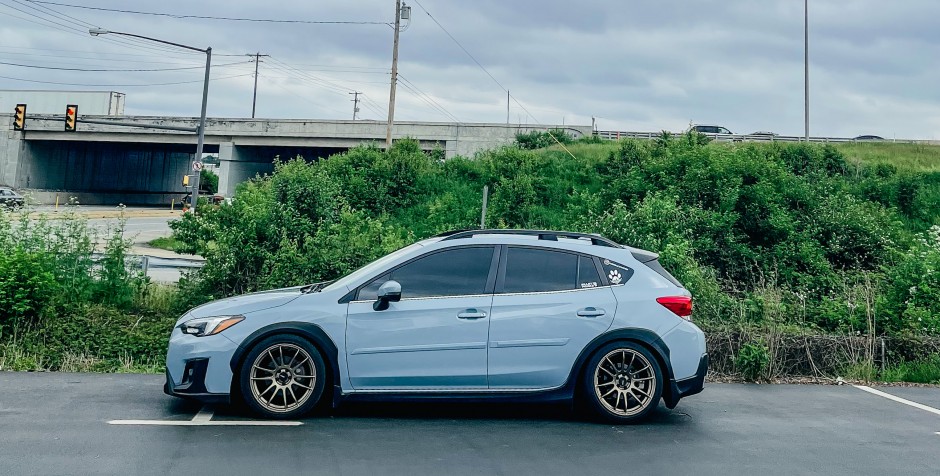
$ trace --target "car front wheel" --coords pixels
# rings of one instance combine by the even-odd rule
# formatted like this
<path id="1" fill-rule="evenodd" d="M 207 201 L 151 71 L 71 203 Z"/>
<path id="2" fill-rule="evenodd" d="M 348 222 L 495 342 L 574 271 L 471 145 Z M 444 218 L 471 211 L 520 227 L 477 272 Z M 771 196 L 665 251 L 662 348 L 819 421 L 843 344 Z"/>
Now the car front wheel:
<path id="1" fill-rule="evenodd" d="M 645 418 L 656 409 L 661 398 L 663 387 L 662 372 L 657 361 L 645 347 L 632 342 L 616 342 L 602 347 L 591 359 L 584 374 L 583 387 L 585 398 L 596 414 L 604 420 L 616 423 L 633 423 Z"/>
<path id="2" fill-rule="evenodd" d="M 265 339 L 254 346 L 244 359 L 240 376 L 240 391 L 247 405 L 256 413 L 269 418 L 284 419 L 298 417 L 310 412 L 320 400 L 324 391 L 326 376 L 325 363 L 319 351 L 305 339 L 294 335 L 277 335 Z"/>

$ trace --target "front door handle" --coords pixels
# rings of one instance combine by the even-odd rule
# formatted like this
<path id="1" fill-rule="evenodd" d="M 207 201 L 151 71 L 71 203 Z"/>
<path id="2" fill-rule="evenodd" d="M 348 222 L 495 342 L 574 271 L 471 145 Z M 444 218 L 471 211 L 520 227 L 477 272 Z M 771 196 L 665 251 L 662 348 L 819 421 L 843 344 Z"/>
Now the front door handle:
<path id="1" fill-rule="evenodd" d="M 475 309 L 467 309 L 457 314 L 457 317 L 461 319 L 481 319 L 487 316 L 486 312 Z"/>
<path id="2" fill-rule="evenodd" d="M 592 307 L 588 307 L 578 311 L 577 315 L 581 317 L 599 317 L 604 315 L 607 313 L 602 309 Z"/>

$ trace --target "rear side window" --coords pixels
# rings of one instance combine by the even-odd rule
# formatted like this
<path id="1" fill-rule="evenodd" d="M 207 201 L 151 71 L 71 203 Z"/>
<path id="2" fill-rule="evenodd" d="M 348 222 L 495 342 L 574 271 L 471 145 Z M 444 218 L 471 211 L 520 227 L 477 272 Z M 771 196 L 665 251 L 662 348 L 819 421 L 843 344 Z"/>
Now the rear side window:
<path id="1" fill-rule="evenodd" d="M 508 293 L 545 292 L 562 291 L 602 286 L 593 258 L 579 256 L 575 254 L 552 250 L 510 247 L 508 251 L 503 292 Z"/>
<path id="2" fill-rule="evenodd" d="M 484 294 L 494 252 L 494 247 L 470 247 L 446 250 L 421 257 L 375 279 L 361 289 L 358 296 L 358 300 L 373 300 L 377 298 L 378 288 L 387 281 L 394 280 L 402 284 L 402 298 L 440 297 Z"/>
<path id="3" fill-rule="evenodd" d="M 593 258 L 583 256 L 579 256 L 579 263 L 577 284 L 576 288 L 586 289 L 598 287 L 602 285 L 602 283 Z"/>

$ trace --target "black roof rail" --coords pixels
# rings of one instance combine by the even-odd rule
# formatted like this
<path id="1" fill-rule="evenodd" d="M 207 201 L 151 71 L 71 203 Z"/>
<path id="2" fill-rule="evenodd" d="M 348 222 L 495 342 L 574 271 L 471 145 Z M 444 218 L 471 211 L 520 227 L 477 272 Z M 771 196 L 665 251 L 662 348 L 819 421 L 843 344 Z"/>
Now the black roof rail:
<path id="1" fill-rule="evenodd" d="M 447 232 L 437 235 L 437 237 L 443 237 L 442 241 L 469 238 L 479 235 L 508 235 L 531 236 L 537 236 L 539 240 L 556 241 L 560 238 L 584 240 L 590 240 L 593 245 L 619 248 L 623 248 L 623 246 L 611 240 L 595 234 L 590 234 L 573 232 L 538 230 L 500 229 L 478 229 L 476 230 L 460 230 Z"/>

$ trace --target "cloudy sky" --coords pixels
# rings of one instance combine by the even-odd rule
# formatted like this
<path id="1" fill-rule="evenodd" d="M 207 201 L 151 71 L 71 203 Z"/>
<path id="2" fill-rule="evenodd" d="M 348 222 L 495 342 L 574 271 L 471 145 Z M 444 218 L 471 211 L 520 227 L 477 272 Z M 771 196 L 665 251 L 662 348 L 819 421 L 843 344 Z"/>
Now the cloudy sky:
<path id="1" fill-rule="evenodd" d="M 513 94 L 509 115 L 512 122 L 588 125 L 595 116 L 600 130 L 652 131 L 685 129 L 690 122 L 722 125 L 739 134 L 765 130 L 795 136 L 803 132 L 803 2 L 799 0 L 483 0 L 412 0 L 412 19 L 401 37 L 397 120 L 499 122 L 506 121 L 506 87 Z M 186 15 L 329 22 L 391 22 L 394 18 L 394 0 L 283 0 L 276 2 L 229 0 L 134 2 L 115 0 L 50 0 L 56 4 L 22 0 L 0 0 L 0 64 L 0 71 L 0 89 L 116 90 L 127 93 L 127 114 L 198 116 L 203 56 L 113 36 L 93 38 L 86 33 L 90 25 L 204 47 L 214 47 L 209 116 L 250 117 L 254 66 L 244 54 L 258 52 L 271 55 L 260 64 L 258 117 L 349 119 L 352 115 L 351 91 L 363 92 L 361 119 L 385 120 L 393 33 L 388 25 L 246 22 L 175 18 L 75 8 L 66 5 Z M 886 137 L 940 139 L 940 3 L 935 0 L 810 0 L 812 134 L 830 136 L 881 135 Z M 172 71 L 61 71 L 42 67 L 89 69 L 179 69 Z M 480 67 L 447 35 L 445 29 L 480 63 Z"/>

